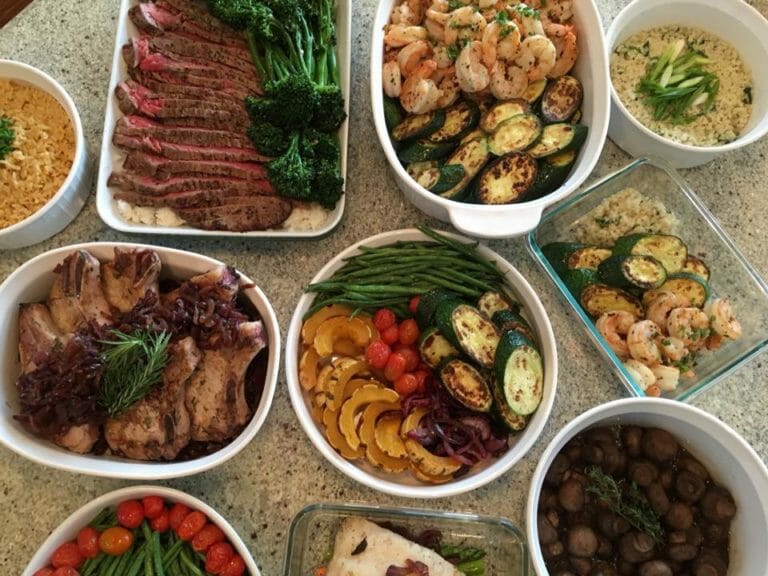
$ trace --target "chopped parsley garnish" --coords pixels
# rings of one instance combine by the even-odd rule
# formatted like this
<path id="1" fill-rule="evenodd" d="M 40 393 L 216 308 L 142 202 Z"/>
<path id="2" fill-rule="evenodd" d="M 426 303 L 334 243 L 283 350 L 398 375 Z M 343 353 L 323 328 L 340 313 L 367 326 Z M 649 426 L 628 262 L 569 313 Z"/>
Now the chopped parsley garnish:
<path id="1" fill-rule="evenodd" d="M 742 101 L 747 104 L 752 104 L 753 102 L 753 98 L 752 87 L 748 86 L 744 88 Z"/>
<path id="2" fill-rule="evenodd" d="M 460 0 L 449 0 L 448 5 L 449 12 L 460 8 L 464 6 L 466 4 Z"/>
<path id="3" fill-rule="evenodd" d="M 595 218 L 595 222 L 601 227 L 604 228 L 616 224 L 620 223 L 621 219 L 620 215 L 612 218 L 606 217 L 601 217 Z"/>
<path id="4" fill-rule="evenodd" d="M 13 128 L 13 120 L 3 115 L 0 119 L 0 160 L 3 160 L 13 149 L 13 144 L 16 136 L 15 131 Z"/>
<path id="5" fill-rule="evenodd" d="M 524 17 L 531 17 L 536 19 L 540 19 L 540 12 L 535 9 L 530 7 L 523 3 L 517 5 L 512 8 L 514 10 Z"/>

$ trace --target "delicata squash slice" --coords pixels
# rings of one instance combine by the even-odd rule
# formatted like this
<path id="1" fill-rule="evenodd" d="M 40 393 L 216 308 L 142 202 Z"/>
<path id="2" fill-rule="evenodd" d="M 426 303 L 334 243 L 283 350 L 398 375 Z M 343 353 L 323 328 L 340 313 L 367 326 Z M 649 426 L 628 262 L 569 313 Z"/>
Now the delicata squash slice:
<path id="1" fill-rule="evenodd" d="M 359 436 L 365 447 L 366 459 L 373 465 L 384 469 L 389 472 L 402 472 L 409 468 L 410 462 L 407 457 L 396 458 L 389 455 L 376 445 L 375 432 L 382 415 L 389 412 L 398 411 L 402 408 L 398 402 L 375 402 L 368 405 L 363 412 L 360 423 Z"/>
<path id="2" fill-rule="evenodd" d="M 353 310 L 347 306 L 341 305 L 331 305 L 320 309 L 304 321 L 301 332 L 302 341 L 306 345 L 312 345 L 314 341 L 316 333 L 320 325 L 326 320 L 333 317 L 340 316 L 349 317 Z"/>
<path id="3" fill-rule="evenodd" d="M 365 362 L 359 361 L 349 358 L 343 358 L 333 362 L 333 368 L 326 381 L 328 401 L 328 407 L 333 410 L 339 410 L 344 400 L 344 394 L 345 388 L 350 379 L 359 374 L 367 372 L 367 366 Z"/>
<path id="4" fill-rule="evenodd" d="M 409 432 L 417 429 L 421 420 L 427 413 L 426 408 L 416 408 L 404 419 L 401 429 L 401 437 L 403 438 L 406 450 L 412 462 L 420 471 L 429 476 L 450 476 L 456 472 L 461 468 L 461 464 L 451 458 L 438 456 L 430 452 L 416 441 L 408 437 Z"/>
<path id="5" fill-rule="evenodd" d="M 381 451 L 394 458 L 407 458 L 407 453 L 403 440 L 400 436 L 400 431 L 403 419 L 401 414 L 395 413 L 389 413 L 380 417 L 374 430 L 374 441 Z"/>
<path id="6" fill-rule="evenodd" d="M 331 356 L 334 352 L 334 343 L 339 340 L 344 339 L 349 340 L 362 350 L 370 342 L 374 335 L 371 330 L 368 324 L 358 317 L 351 318 L 340 316 L 327 319 L 318 326 L 314 337 L 313 345 L 317 353 L 320 357 Z"/>
<path id="7" fill-rule="evenodd" d="M 389 402 L 393 403 L 399 401 L 399 395 L 394 390 L 387 388 L 381 388 L 375 385 L 366 385 L 355 391 L 349 399 L 344 402 L 341 408 L 339 419 L 339 428 L 346 439 L 350 447 L 356 450 L 362 443 L 357 431 L 357 414 L 369 404 L 376 402 Z"/>
<path id="8" fill-rule="evenodd" d="M 363 447 L 352 448 L 348 443 L 344 435 L 339 428 L 339 411 L 330 410 L 326 408 L 322 416 L 322 422 L 325 427 L 326 437 L 333 448 L 337 450 L 343 457 L 350 460 L 354 460 L 363 458 L 365 454 Z"/>

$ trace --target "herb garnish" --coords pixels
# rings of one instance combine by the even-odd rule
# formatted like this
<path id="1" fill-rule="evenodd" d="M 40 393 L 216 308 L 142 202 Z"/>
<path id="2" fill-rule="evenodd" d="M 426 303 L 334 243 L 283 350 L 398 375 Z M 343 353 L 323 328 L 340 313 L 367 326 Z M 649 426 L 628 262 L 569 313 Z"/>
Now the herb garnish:
<path id="1" fill-rule="evenodd" d="M 171 337 L 171 333 L 136 330 L 132 335 L 115 330 L 110 330 L 113 339 L 100 341 L 104 348 L 102 355 L 105 369 L 100 391 L 100 402 L 112 418 L 120 415 L 123 411 L 142 398 L 160 381 L 168 359 L 167 348 Z"/>
<path id="2" fill-rule="evenodd" d="M 750 86 L 746 86 L 743 91 L 743 97 L 742 99 L 744 103 L 748 104 L 752 104 L 753 100 L 752 87 Z"/>
<path id="3" fill-rule="evenodd" d="M 520 3 L 511 8 L 513 10 L 517 12 L 524 17 L 531 17 L 536 19 L 540 19 L 540 12 L 535 9 L 530 7 L 523 3 Z"/>
<path id="4" fill-rule="evenodd" d="M 3 160 L 13 149 L 13 145 L 15 138 L 15 132 L 13 128 L 13 120 L 5 115 L 0 118 L 0 160 Z"/>
<path id="5" fill-rule="evenodd" d="M 602 228 L 608 227 L 608 226 L 620 223 L 621 219 L 621 215 L 612 218 L 608 217 L 599 217 L 595 218 L 595 222 Z"/>
<path id="6" fill-rule="evenodd" d="M 453 11 L 460 8 L 464 6 L 465 4 L 463 1 L 459 0 L 449 0 L 448 5 L 448 9 L 449 11 Z"/>
<path id="7" fill-rule="evenodd" d="M 608 475 L 599 467 L 593 466 L 587 472 L 589 482 L 586 488 L 586 492 L 609 504 L 614 512 L 622 517 L 635 528 L 647 534 L 658 542 L 663 535 L 663 529 L 660 523 L 659 518 L 650 505 L 647 499 L 639 490 L 634 482 L 628 485 L 624 482 L 618 482 L 612 477 Z"/>

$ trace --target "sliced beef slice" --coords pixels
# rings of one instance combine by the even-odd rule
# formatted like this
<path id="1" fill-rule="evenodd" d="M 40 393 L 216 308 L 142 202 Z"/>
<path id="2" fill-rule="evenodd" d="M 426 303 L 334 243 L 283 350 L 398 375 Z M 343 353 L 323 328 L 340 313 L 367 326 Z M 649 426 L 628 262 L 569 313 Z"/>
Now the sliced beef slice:
<path id="1" fill-rule="evenodd" d="M 183 192 L 175 192 L 159 196 L 144 195 L 131 192 L 115 192 L 115 198 L 140 207 L 181 209 L 186 208 L 200 208 L 233 205 L 241 205 L 248 202 L 255 197 L 262 196 L 269 196 L 274 194 L 259 194 L 260 190 L 256 189 L 246 194 L 239 195 L 216 189 L 209 190 L 195 190 Z"/>
<path id="2" fill-rule="evenodd" d="M 193 160 L 172 160 L 159 156 L 133 151 L 128 154 L 124 163 L 124 169 L 133 170 L 141 174 L 155 177 L 159 179 L 166 179 L 174 175 L 183 174 L 203 174 L 225 176 L 252 181 L 266 179 L 266 169 L 263 164 L 257 163 L 229 162 Z"/>
<path id="3" fill-rule="evenodd" d="M 249 139 L 241 132 L 235 132 L 224 129 L 215 129 L 196 127 L 169 126 L 140 116 L 128 115 L 120 118 L 116 124 L 115 133 L 122 136 L 157 139 L 167 143 L 232 148 L 242 148 L 256 151 Z"/>
<path id="4" fill-rule="evenodd" d="M 216 207 L 175 209 L 176 213 L 189 224 L 198 228 L 210 230 L 223 230 L 239 232 L 262 230 L 278 226 L 291 214 L 292 206 L 290 202 L 282 198 L 274 196 L 263 196 L 251 199 L 246 203 Z"/>
<path id="5" fill-rule="evenodd" d="M 109 178 L 108 186 L 143 196 L 162 196 L 182 192 L 204 192 L 211 191 L 221 194 L 233 196 L 262 195 L 276 195 L 268 180 L 245 180 L 236 178 L 220 176 L 190 175 L 182 175 L 162 180 L 132 172 L 122 172 L 114 172 Z"/>

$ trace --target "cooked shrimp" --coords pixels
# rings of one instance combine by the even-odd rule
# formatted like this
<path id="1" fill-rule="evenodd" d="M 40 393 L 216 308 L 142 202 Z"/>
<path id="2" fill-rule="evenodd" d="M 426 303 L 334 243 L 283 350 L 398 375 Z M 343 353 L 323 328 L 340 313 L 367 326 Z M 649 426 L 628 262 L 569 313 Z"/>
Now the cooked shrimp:
<path id="1" fill-rule="evenodd" d="M 661 365 L 657 365 L 650 368 L 656 378 L 655 384 L 663 391 L 674 391 L 679 383 L 680 371 L 677 367 Z"/>
<path id="2" fill-rule="evenodd" d="M 383 64 L 382 77 L 383 87 L 386 95 L 391 98 L 399 98 L 401 93 L 402 84 L 401 83 L 401 69 L 396 59 Z"/>
<path id="3" fill-rule="evenodd" d="M 456 74 L 455 66 L 451 66 L 447 68 L 439 68 L 432 77 L 439 89 L 441 94 L 437 101 L 438 108 L 445 108 L 456 102 L 461 94 L 459 83 Z"/>
<path id="4" fill-rule="evenodd" d="M 710 326 L 709 317 L 700 309 L 693 307 L 685 307 L 672 310 L 669 315 L 667 322 L 667 330 L 669 335 L 678 338 L 683 341 L 687 348 L 691 351 L 698 350 L 704 346 L 710 333 Z"/>
<path id="5" fill-rule="evenodd" d="M 635 323 L 636 319 L 634 315 L 625 311 L 614 311 L 605 313 L 598 318 L 596 325 L 597 329 L 617 356 L 623 360 L 629 358 L 629 352 L 627 342 L 627 335 L 631 326 Z"/>
<path id="6" fill-rule="evenodd" d="M 450 10 L 450 5 L 449 0 L 433 0 L 433 1 L 429 8 L 427 12 L 431 11 L 443 13 L 448 13 Z"/>
<path id="7" fill-rule="evenodd" d="M 454 66 L 454 61 L 447 46 L 441 44 L 433 46 L 433 53 L 432 57 L 436 62 L 439 69 L 449 68 Z"/>
<path id="8" fill-rule="evenodd" d="M 689 354 L 689 350 L 687 349 L 685 344 L 681 339 L 670 336 L 664 336 L 660 335 L 657 339 L 657 343 L 664 358 L 671 362 L 677 362 L 681 360 Z"/>
<path id="9" fill-rule="evenodd" d="M 555 63 L 549 71 L 547 77 L 552 78 L 556 78 L 567 74 L 574 66 L 578 56 L 578 49 L 577 36 L 573 25 L 549 24 L 546 29 L 547 34 L 554 46 L 556 51 Z"/>
<path id="10" fill-rule="evenodd" d="M 427 29 L 421 26 L 413 26 L 401 24 L 390 24 L 385 27 L 384 41 L 386 45 L 394 47 L 402 47 L 414 42 L 421 40 L 427 40 L 428 36 Z"/>
<path id="11" fill-rule="evenodd" d="M 563 23 L 569 20 L 573 17 L 573 13 L 572 6 L 573 0 L 547 0 L 547 1 L 544 13 L 547 19 L 557 23 Z"/>
<path id="12" fill-rule="evenodd" d="M 520 30 L 513 24 L 503 24 L 497 21 L 493 21 L 485 29 L 482 40 L 483 52 L 483 63 L 490 71 L 498 59 L 510 62 L 514 60 L 520 50 L 521 40 Z"/>
<path id="13" fill-rule="evenodd" d="M 728 298 L 716 298 L 708 303 L 704 308 L 704 312 L 709 318 L 712 331 L 723 338 L 734 339 L 740 338 L 742 334 L 742 328 L 740 323 L 734 316 L 732 306 Z"/>
<path id="14" fill-rule="evenodd" d="M 440 91 L 434 81 L 431 77 L 437 69 L 437 65 L 434 60 L 424 60 L 411 75 L 408 76 L 403 83 L 400 96 L 400 101 L 404 109 L 408 112 L 414 114 L 421 114 L 435 110 L 438 106 L 437 102 L 441 95 Z"/>
<path id="15" fill-rule="evenodd" d="M 623 362 L 623 366 L 629 373 L 632 378 L 643 391 L 645 391 L 656 383 L 656 377 L 651 369 L 641 362 L 633 359 L 629 359 Z"/>
<path id="16" fill-rule="evenodd" d="M 528 77 L 525 71 L 515 65 L 508 65 L 500 60 L 495 63 L 491 73 L 490 84 L 491 95 L 500 100 L 508 100 L 521 97 L 525 92 L 529 84 Z"/>
<path id="17" fill-rule="evenodd" d="M 514 62 L 526 71 L 529 81 L 535 81 L 546 77 L 554 65 L 556 60 L 556 50 L 554 44 L 544 36 L 535 35 L 526 37 L 521 43 L 519 53 Z"/>
<path id="18" fill-rule="evenodd" d="M 459 54 L 456 60 L 456 74 L 461 90 L 468 93 L 473 93 L 478 92 L 486 88 L 490 82 L 490 75 L 487 69 L 482 62 L 482 43 L 478 41 L 473 41 L 466 44 Z"/>
<path id="19" fill-rule="evenodd" d="M 651 320 L 663 329 L 666 327 L 668 317 L 671 311 L 676 308 L 687 307 L 691 305 L 690 300 L 686 297 L 682 295 L 666 291 L 662 291 L 649 303 L 646 309 L 646 318 Z"/>
<path id="20" fill-rule="evenodd" d="M 414 26 L 421 24 L 424 18 L 426 8 L 426 4 L 425 0 L 405 0 L 393 9 L 391 17 L 392 24 L 402 24 Z"/>
<path id="21" fill-rule="evenodd" d="M 411 43 L 403 47 L 398 54 L 398 62 L 401 73 L 405 76 L 409 76 L 422 61 L 432 56 L 432 49 L 426 41 L 420 40 Z"/>
<path id="22" fill-rule="evenodd" d="M 487 24 L 485 18 L 470 5 L 459 8 L 451 12 L 448 21 L 445 26 L 445 42 L 450 45 L 462 40 L 477 40 L 481 38 Z"/>
<path id="23" fill-rule="evenodd" d="M 631 357 L 649 366 L 653 366 L 657 364 L 661 363 L 661 352 L 656 340 L 660 333 L 659 327 L 653 322 L 649 320 L 643 320 L 633 324 L 628 330 L 627 339 L 628 350 Z"/>
<path id="24" fill-rule="evenodd" d="M 524 15 L 524 11 L 516 10 L 514 6 L 510 6 L 508 13 L 518 26 L 525 37 L 536 35 L 544 35 L 544 29 L 540 18 L 530 15 Z M 516 6 L 524 6 L 526 5 L 521 3 Z"/>

